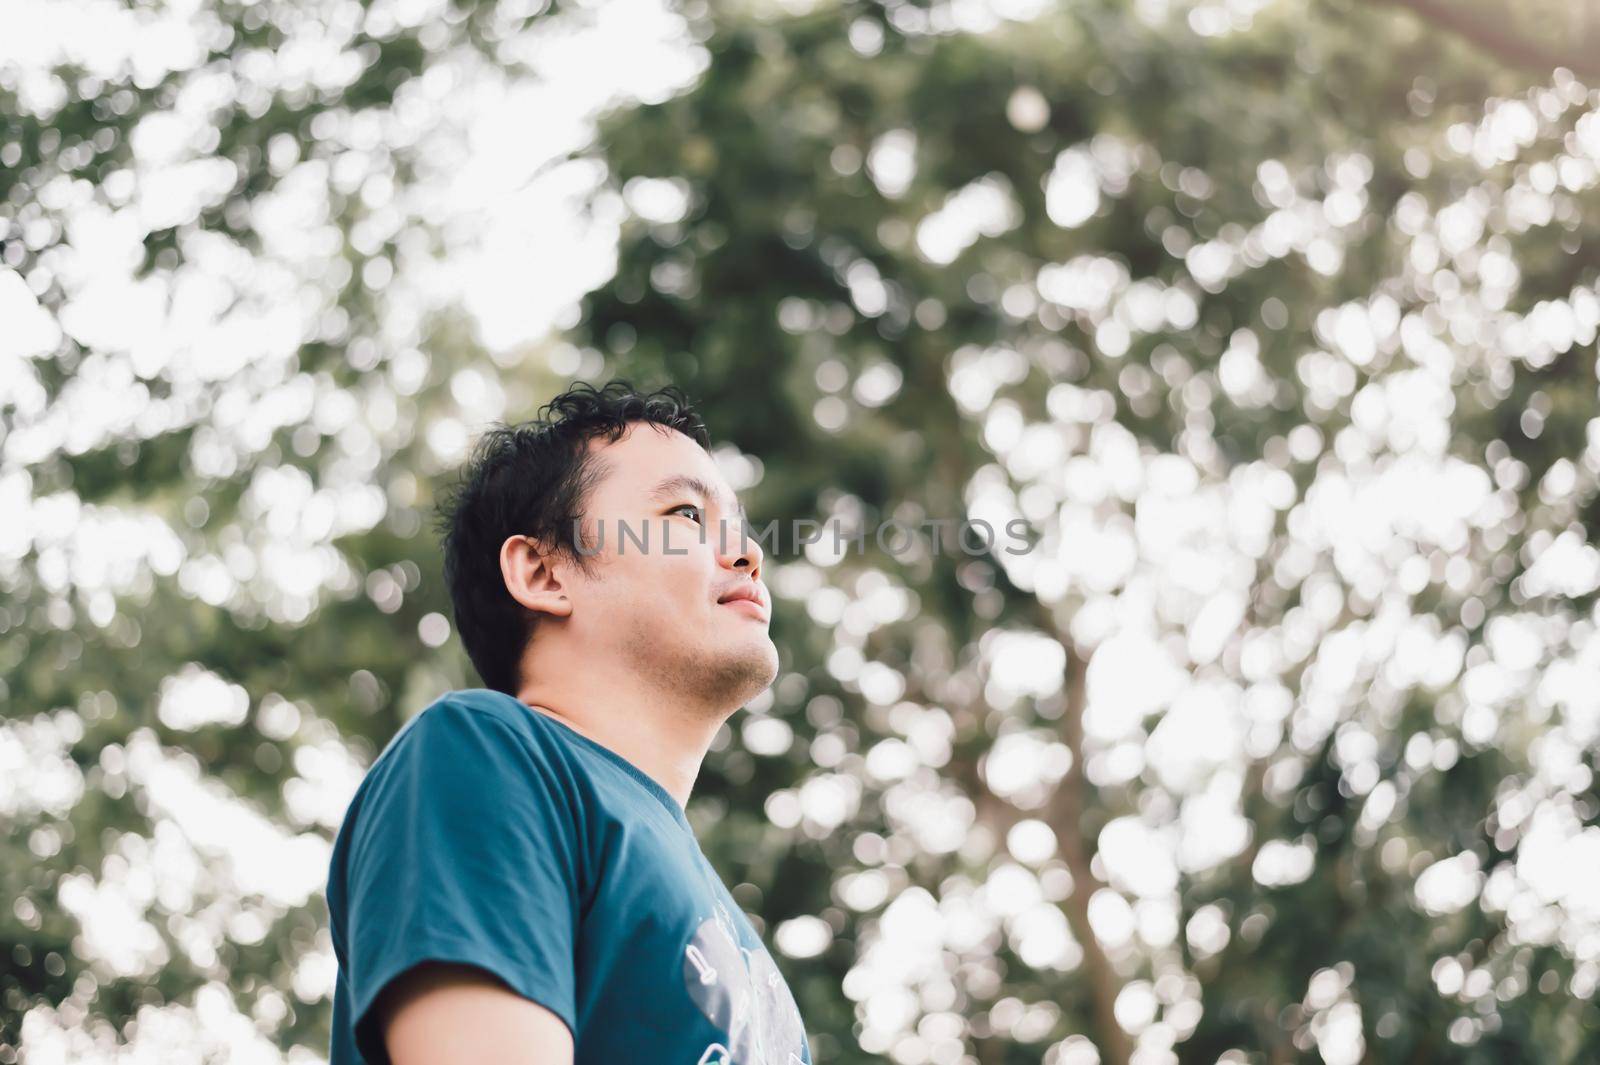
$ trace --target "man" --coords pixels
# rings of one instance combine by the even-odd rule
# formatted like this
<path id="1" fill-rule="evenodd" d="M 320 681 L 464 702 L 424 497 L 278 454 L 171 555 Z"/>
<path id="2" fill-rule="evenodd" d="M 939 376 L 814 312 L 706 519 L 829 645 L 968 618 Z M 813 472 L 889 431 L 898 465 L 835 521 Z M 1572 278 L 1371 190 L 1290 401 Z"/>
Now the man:
<path id="1" fill-rule="evenodd" d="M 486 688 L 446 694 L 403 727 L 375 762 L 352 801 L 333 849 L 327 897 L 338 964 L 330 1065 L 810 1065 L 810 1050 L 797 1007 L 772 958 L 698 845 L 683 810 L 710 743 L 724 721 L 774 680 L 778 667 L 759 545 L 744 527 L 742 509 L 711 456 L 706 429 L 676 389 L 641 394 L 619 380 L 599 390 L 580 384 L 552 401 L 535 422 L 490 430 L 476 446 L 459 485 L 441 506 L 445 572 L 460 636 Z"/>

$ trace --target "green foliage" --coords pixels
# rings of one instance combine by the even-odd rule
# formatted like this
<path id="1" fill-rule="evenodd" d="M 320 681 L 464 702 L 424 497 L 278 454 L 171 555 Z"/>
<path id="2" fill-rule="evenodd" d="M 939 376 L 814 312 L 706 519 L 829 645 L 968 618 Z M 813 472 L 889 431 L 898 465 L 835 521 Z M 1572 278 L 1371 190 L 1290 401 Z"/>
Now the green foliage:
<path id="1" fill-rule="evenodd" d="M 626 217 L 614 277 L 585 297 L 569 338 L 488 352 L 463 314 L 411 308 L 402 281 L 445 245 L 409 191 L 438 167 L 406 116 L 443 105 L 419 86 L 462 57 L 534 78 L 513 43 L 594 9 L 452 3 L 413 27 L 361 5 L 329 5 L 330 73 L 267 87 L 250 64 L 292 44 L 291 11 L 206 3 L 196 20 L 206 59 L 156 76 L 59 68 L 45 89 L 0 73 L 0 261 L 67 335 L 8 360 L 1 498 L 28 501 L 22 535 L 0 540 L 0 819 L 0 1061 L 9 1061 L 32 1023 L 111 1046 L 190 1008 L 201 1054 L 231 1056 L 205 996 L 220 991 L 270 1045 L 323 1051 L 331 960 L 319 887 L 283 870 L 315 866 L 338 824 L 338 797 L 405 719 L 443 690 L 477 683 L 457 646 L 424 639 L 430 615 L 449 613 L 426 516 L 453 460 L 446 433 L 530 412 L 573 374 L 678 383 L 703 407 L 715 438 L 761 463 L 746 500 L 755 522 L 855 515 L 866 549 L 772 557 L 780 681 L 720 736 L 689 807 L 708 854 L 765 931 L 816 914 L 833 934 L 820 956 L 784 959 L 820 1061 L 1076 1062 L 1074 1035 L 1093 1041 L 1101 1061 L 1588 1061 L 1598 1050 L 1596 913 L 1549 868 L 1551 831 L 1590 867 L 1596 834 L 1594 674 L 1600 457 L 1595 353 L 1600 95 L 1527 62 L 1583 41 L 1532 17 L 1497 44 L 1430 5 L 1287 1 L 1266 6 L 1085 2 L 1010 21 L 965 4 L 690 5 L 683 11 L 709 64 L 684 93 L 609 114 L 589 154 L 606 168 L 595 214 L 664 180 L 687 195 L 682 217 Z M 135 202 L 160 180 L 134 148 L 147 120 L 187 106 L 204 116 L 186 158 L 233 165 L 188 212 L 139 214 L 138 272 L 165 285 L 228 276 L 216 316 L 279 301 L 301 329 L 286 355 L 235 365 L 225 346 L 160 363 L 74 320 L 73 219 Z M 879 522 L 1021 515 L 1056 535 L 1032 554 L 890 553 L 871 534 Z M 262 219 L 275 196 L 321 204 L 327 251 L 296 260 Z M 997 751 L 1032 736 L 1055 771 L 1034 795 L 999 778 Z M 1139 825 L 1172 885 L 1142 883 L 1116 842 Z M 184 721 L 171 694 L 200 675 L 208 721 Z M 748 719 L 779 718 L 794 736 L 781 750 L 748 740 Z M 1048 824 L 1055 852 L 1028 860 L 1012 829 Z M 1216 847 L 1234 818 L 1245 833 L 1221 858 L 1180 860 L 1185 844 Z M 109 430 L 72 435 L 72 418 L 115 409 Z M 1215 729 L 1186 727 L 1200 698 L 1215 699 Z M 97 912 L 127 925 L 120 941 L 87 926 Z M 1145 706 L 1165 667 L 1185 678 Z M 1053 958 L 1043 910 L 1065 921 Z"/>

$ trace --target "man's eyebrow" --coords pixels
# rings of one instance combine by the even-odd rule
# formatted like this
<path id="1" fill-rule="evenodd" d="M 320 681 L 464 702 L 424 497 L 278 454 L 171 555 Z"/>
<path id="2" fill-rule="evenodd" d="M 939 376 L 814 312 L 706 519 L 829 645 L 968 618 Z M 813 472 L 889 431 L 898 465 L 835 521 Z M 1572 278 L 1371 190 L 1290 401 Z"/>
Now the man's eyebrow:
<path id="1" fill-rule="evenodd" d="M 707 500 L 715 500 L 720 498 L 719 493 L 707 482 L 693 475 L 676 475 L 664 479 L 651 490 L 650 496 L 663 502 L 667 502 L 686 492 L 692 492 Z M 735 500 L 740 518 L 748 520 L 743 502 Z M 724 511 L 735 509 L 724 506 Z"/>

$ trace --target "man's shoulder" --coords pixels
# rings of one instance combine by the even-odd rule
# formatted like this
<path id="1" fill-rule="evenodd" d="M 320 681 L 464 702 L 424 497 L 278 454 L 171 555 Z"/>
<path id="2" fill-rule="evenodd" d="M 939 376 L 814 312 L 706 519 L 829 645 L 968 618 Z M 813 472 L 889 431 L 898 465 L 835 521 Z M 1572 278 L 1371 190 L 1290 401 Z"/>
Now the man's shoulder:
<path id="1" fill-rule="evenodd" d="M 558 742 L 534 720 L 535 713 L 510 695 L 484 689 L 465 689 L 444 693 L 403 724 L 366 771 L 346 812 L 339 836 L 377 831 L 375 824 L 405 823 L 415 813 L 415 803 L 424 795 L 428 803 L 474 809 L 491 800 L 500 806 L 519 801 L 570 808 L 573 771 Z"/>
<path id="2" fill-rule="evenodd" d="M 552 754 L 559 754 L 559 744 L 536 719 L 538 714 L 510 695 L 489 689 L 459 689 L 441 695 L 402 725 L 370 766 L 367 777 L 383 775 L 395 763 L 431 763 L 457 760 L 462 754 L 491 752 L 499 756 L 458 768 L 492 772 L 493 764 L 548 762 Z"/>
<path id="3" fill-rule="evenodd" d="M 503 692 L 487 689 L 459 689 L 444 693 L 406 722 L 389 743 L 390 749 L 414 732 L 433 733 L 466 730 L 498 730 L 502 726 L 518 734 L 533 738 L 541 735 L 533 720 L 537 714 L 515 698 Z"/>

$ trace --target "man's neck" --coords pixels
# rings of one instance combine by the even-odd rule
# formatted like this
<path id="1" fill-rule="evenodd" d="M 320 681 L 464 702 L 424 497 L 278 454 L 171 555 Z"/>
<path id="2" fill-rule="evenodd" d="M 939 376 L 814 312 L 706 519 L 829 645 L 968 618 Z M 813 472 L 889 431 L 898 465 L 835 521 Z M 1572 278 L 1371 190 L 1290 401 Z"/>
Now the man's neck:
<path id="1" fill-rule="evenodd" d="M 584 695 L 560 692 L 536 683 L 523 686 L 517 697 L 533 711 L 548 715 L 620 756 L 662 786 L 682 809 L 686 806 L 707 751 L 722 722 L 713 715 L 701 716 L 665 705 L 663 701 L 641 693 L 612 692 Z"/>

